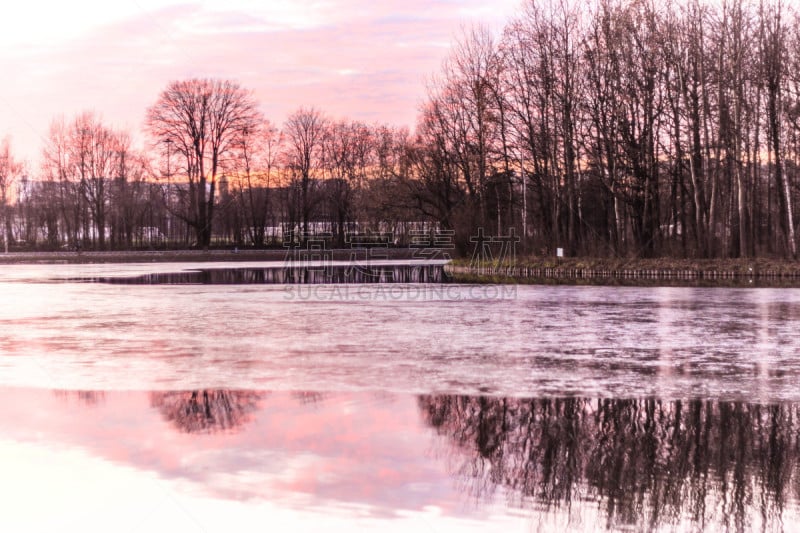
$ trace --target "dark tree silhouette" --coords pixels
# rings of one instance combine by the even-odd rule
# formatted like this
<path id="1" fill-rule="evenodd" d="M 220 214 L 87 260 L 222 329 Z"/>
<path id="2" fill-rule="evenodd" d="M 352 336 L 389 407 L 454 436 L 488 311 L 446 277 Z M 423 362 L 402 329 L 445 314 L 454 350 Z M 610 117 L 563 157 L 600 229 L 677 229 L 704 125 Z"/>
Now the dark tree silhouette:
<path id="1" fill-rule="evenodd" d="M 296 210 L 300 215 L 299 221 L 302 225 L 302 232 L 304 236 L 309 234 L 309 223 L 316 205 L 320 201 L 317 191 L 323 165 L 323 142 L 329 121 L 318 109 L 299 109 L 289 117 L 284 125 L 284 130 L 286 137 L 285 165 L 291 175 L 292 187 L 298 191 L 299 206 Z"/>
<path id="2" fill-rule="evenodd" d="M 208 247 L 211 243 L 212 227 L 219 174 L 225 160 L 242 141 L 242 136 L 248 132 L 256 130 L 261 120 L 255 101 L 250 93 L 233 81 L 206 79 L 193 79 L 171 82 L 147 113 L 146 125 L 154 144 L 168 142 L 182 159 L 182 167 L 179 172 L 188 181 L 188 188 L 183 196 L 179 215 L 196 230 L 198 246 Z"/>

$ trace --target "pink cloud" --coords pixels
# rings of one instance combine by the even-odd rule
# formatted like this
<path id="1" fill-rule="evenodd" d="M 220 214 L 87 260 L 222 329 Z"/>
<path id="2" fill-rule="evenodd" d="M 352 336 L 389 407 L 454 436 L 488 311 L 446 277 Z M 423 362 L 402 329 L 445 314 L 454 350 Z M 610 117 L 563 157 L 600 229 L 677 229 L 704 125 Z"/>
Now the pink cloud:
<path id="1" fill-rule="evenodd" d="M 109 122 L 139 134 L 146 108 L 171 79 L 199 76 L 233 78 L 254 91 L 268 117 L 279 125 L 297 107 L 314 105 L 334 116 L 412 126 L 425 93 L 425 78 L 436 71 L 461 27 L 478 21 L 498 27 L 515 11 L 516 0 L 493 5 L 490 19 L 480 13 L 487 3 L 476 0 L 401 1 L 375 2 L 348 0 L 309 8 L 307 18 L 274 18 L 233 10 L 209 10 L 198 4 L 184 4 L 147 12 L 90 30 L 58 47 L 22 48 L 0 57 L 0 69 L 13 74 L 0 90 L 0 121 L 11 134 L 18 152 L 26 158 L 37 159 L 51 119 L 61 113 L 68 116 L 90 108 L 101 113 Z"/>

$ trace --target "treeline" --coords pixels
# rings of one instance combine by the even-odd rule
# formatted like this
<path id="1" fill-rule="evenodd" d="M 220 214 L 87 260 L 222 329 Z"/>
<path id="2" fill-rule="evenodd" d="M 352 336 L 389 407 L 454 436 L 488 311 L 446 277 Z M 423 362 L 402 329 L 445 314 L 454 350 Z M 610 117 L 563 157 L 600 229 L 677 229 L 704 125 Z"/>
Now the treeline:
<path id="1" fill-rule="evenodd" d="M 800 26 L 796 12 L 779 1 L 670 2 L 603 0 L 591 6 L 569 0 L 531 1 L 521 15 L 509 23 L 498 42 L 486 30 L 473 30 L 458 44 L 437 80 L 418 129 L 420 146 L 427 152 L 425 172 L 419 175 L 426 201 L 436 206 L 441 222 L 456 224 L 466 216 L 470 226 L 522 227 L 527 242 L 536 250 L 564 246 L 570 254 L 706 257 L 732 257 L 774 254 L 796 257 L 800 55 Z"/>
<path id="2" fill-rule="evenodd" d="M 331 246 L 346 246 L 352 234 L 365 234 L 381 242 L 408 241 L 410 231 L 436 227 L 392 200 L 410 136 L 407 130 L 346 120 L 332 120 L 317 109 L 299 109 L 278 129 L 260 114 L 249 92 L 230 81 L 190 80 L 172 83 L 149 113 L 147 151 L 133 148 L 129 133 L 111 128 L 96 113 L 83 113 L 70 120 L 58 119 L 52 123 L 38 170 L 14 161 L 7 139 L 0 150 L 0 202 L 4 206 L 2 239 L 13 247 L 52 249 L 114 249 L 210 246 L 283 246 L 289 239 L 299 246 L 308 235 L 326 239 Z M 177 101 L 163 102 L 170 90 Z"/>
<path id="3" fill-rule="evenodd" d="M 546 254 L 563 247 L 568 255 L 717 257 L 796 256 L 800 143 L 800 20 L 797 11 L 777 0 L 729 0 L 711 3 L 602 0 L 590 5 L 571 0 L 530 1 L 497 38 L 483 27 L 466 31 L 432 81 L 415 130 L 332 119 L 317 109 L 299 109 L 278 128 L 261 115 L 251 93 L 230 80 L 187 80 L 170 83 L 146 113 L 147 150 L 133 150 L 126 134 L 111 130 L 93 113 L 54 123 L 40 168 L 23 173 L 8 153 L 0 161 L 0 199 L 5 207 L 5 241 L 40 246 L 130 247 L 160 244 L 182 246 L 299 244 L 310 235 L 323 235 L 335 246 L 346 246 L 349 233 L 389 233 L 398 244 L 412 241 L 412 232 L 450 230 L 461 253 L 468 253 L 480 228 L 488 235 L 505 235 L 513 227 L 525 251 Z"/>

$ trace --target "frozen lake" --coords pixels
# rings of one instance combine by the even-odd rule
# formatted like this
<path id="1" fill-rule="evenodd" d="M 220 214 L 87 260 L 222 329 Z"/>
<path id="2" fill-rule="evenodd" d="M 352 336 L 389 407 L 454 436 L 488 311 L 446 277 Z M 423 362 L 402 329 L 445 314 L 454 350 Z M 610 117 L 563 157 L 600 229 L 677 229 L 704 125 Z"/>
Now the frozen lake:
<path id="1" fill-rule="evenodd" d="M 0 461 L 4 474 L 0 494 L 12 512 L 0 514 L 0 530 L 51 530 L 69 523 L 88 531 L 106 531 L 121 519 L 135 530 L 262 530 L 266 522 L 282 530 L 355 529 L 461 531 L 700 529 L 789 529 L 798 525 L 800 365 L 800 289 L 772 289 L 498 286 L 410 283 L 300 285 L 236 283 L 241 273 L 259 270 L 260 264 L 46 265 L 0 267 Z M 210 269 L 221 283 L 180 284 L 162 275 Z M 154 284 L 119 283 L 149 275 Z"/>

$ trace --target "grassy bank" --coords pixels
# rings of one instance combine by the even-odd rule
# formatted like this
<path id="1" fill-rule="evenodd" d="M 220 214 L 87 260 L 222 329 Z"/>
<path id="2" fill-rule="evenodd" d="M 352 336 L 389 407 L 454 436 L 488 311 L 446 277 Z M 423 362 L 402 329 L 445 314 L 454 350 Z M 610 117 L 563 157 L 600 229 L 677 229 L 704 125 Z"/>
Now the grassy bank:
<path id="1" fill-rule="evenodd" d="M 501 283 L 639 285 L 748 286 L 800 286 L 800 262 L 766 258 L 750 259 L 720 259 L 710 260 L 661 258 L 657 259 L 556 258 L 526 257 L 509 264 L 477 263 L 463 259 L 454 261 L 449 269 L 454 281 L 465 283 Z"/>
<path id="2" fill-rule="evenodd" d="M 495 262 L 474 263 L 469 259 L 457 259 L 452 262 L 454 266 L 467 267 L 490 268 L 496 267 L 505 268 L 512 267 L 572 270 L 609 270 L 616 271 L 629 270 L 633 271 L 656 270 L 711 272 L 735 272 L 743 275 L 752 272 L 765 272 L 800 273 L 800 261 L 793 261 L 771 258 L 721 259 L 685 259 L 663 258 L 648 259 L 632 258 L 571 258 L 537 257 L 519 257 L 512 263 L 504 263 L 499 265 Z"/>

